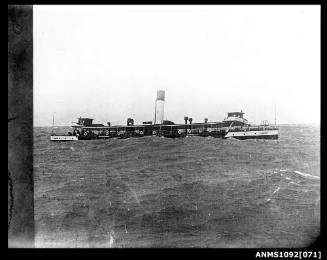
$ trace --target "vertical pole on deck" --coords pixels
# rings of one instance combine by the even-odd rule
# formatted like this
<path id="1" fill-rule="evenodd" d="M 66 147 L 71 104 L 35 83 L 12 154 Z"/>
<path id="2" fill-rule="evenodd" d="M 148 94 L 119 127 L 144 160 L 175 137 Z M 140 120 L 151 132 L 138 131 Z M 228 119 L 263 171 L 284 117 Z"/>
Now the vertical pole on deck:
<path id="1" fill-rule="evenodd" d="M 152 124 L 156 124 L 156 105 L 157 101 L 155 101 L 155 110 L 154 123 Z"/>
<path id="2" fill-rule="evenodd" d="M 56 113 L 53 113 L 53 117 L 52 126 L 52 133 L 53 135 L 54 127 L 54 114 Z"/>
<path id="3" fill-rule="evenodd" d="M 275 107 L 274 111 L 275 109 L 275 128 L 276 126 L 276 104 Z"/>

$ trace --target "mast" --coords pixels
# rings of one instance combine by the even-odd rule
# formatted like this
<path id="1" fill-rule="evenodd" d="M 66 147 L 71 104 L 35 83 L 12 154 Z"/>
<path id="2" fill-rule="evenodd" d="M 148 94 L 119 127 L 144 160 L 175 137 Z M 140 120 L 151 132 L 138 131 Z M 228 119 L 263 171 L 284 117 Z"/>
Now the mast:
<path id="1" fill-rule="evenodd" d="M 153 124 L 155 125 L 156 123 L 156 105 L 157 101 L 155 101 L 155 115 Z"/>
<path id="2" fill-rule="evenodd" d="M 53 117 L 52 126 L 52 132 L 53 134 L 54 124 L 54 114 L 56 113 L 53 113 Z"/>
<path id="3" fill-rule="evenodd" d="M 275 112 L 274 110 L 275 114 L 275 128 L 276 126 L 276 104 L 274 108 Z"/>

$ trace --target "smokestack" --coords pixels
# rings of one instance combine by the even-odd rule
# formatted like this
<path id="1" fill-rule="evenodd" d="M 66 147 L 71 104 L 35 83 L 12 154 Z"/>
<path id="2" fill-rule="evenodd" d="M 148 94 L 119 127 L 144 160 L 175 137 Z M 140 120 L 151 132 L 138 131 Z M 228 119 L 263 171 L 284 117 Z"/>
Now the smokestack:
<path id="1" fill-rule="evenodd" d="M 157 96 L 155 106 L 155 124 L 162 124 L 164 119 L 164 109 L 165 95 L 165 91 L 163 90 L 158 90 L 157 92 Z"/>

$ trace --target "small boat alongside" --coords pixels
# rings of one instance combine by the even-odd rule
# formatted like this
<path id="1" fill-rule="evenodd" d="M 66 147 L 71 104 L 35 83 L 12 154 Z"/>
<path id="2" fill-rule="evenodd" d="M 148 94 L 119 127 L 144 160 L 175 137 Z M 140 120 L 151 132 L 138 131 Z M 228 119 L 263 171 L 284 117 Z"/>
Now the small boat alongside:
<path id="1" fill-rule="evenodd" d="M 78 139 L 78 137 L 73 135 L 59 134 L 51 134 L 50 139 L 50 141 L 77 141 Z"/>
<path id="2" fill-rule="evenodd" d="M 62 142 L 65 141 L 75 141 L 79 140 L 78 135 L 74 130 L 74 133 L 68 132 L 68 134 L 62 133 L 54 133 L 54 129 L 59 128 L 55 126 L 54 125 L 54 116 L 53 114 L 53 119 L 52 132 L 50 136 L 50 141 Z"/>

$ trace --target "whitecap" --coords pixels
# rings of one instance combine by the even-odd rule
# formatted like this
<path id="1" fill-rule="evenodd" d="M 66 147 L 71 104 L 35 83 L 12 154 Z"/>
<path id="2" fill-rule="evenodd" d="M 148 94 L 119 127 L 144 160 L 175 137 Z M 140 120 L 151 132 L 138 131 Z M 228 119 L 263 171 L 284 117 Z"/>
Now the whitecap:
<path id="1" fill-rule="evenodd" d="M 320 179 L 319 176 L 314 176 L 310 174 L 301 172 L 299 171 L 293 171 L 296 173 L 302 176 L 313 179 Z"/>
<path id="2" fill-rule="evenodd" d="M 113 236 L 111 235 L 110 234 L 109 247 L 111 248 L 113 246 L 114 240 Z"/>
<path id="3" fill-rule="evenodd" d="M 275 188 L 277 189 L 271 194 L 273 195 L 280 190 L 280 187 Z"/>
<path id="4" fill-rule="evenodd" d="M 298 183 L 296 183 L 292 181 L 292 182 L 289 183 L 292 184 L 300 186 L 300 184 Z"/>
<path id="5" fill-rule="evenodd" d="M 109 247 L 112 248 L 114 243 L 114 239 L 113 234 L 114 236 L 114 232 L 115 231 L 109 233 Z"/>
<path id="6" fill-rule="evenodd" d="M 269 197 L 266 201 L 268 202 L 271 201 L 273 195 L 280 190 L 280 187 L 277 187 L 275 191 L 271 194 L 270 199 Z"/>
<path id="7" fill-rule="evenodd" d="M 284 179 L 289 180 L 293 180 L 291 178 L 287 177 Z"/>
<path id="8" fill-rule="evenodd" d="M 228 140 L 239 141 L 239 142 L 242 141 L 238 139 L 233 137 L 229 137 Z"/>
<path id="9" fill-rule="evenodd" d="M 126 235 L 128 232 L 126 227 L 126 223 L 125 225 L 125 231 Z"/>

